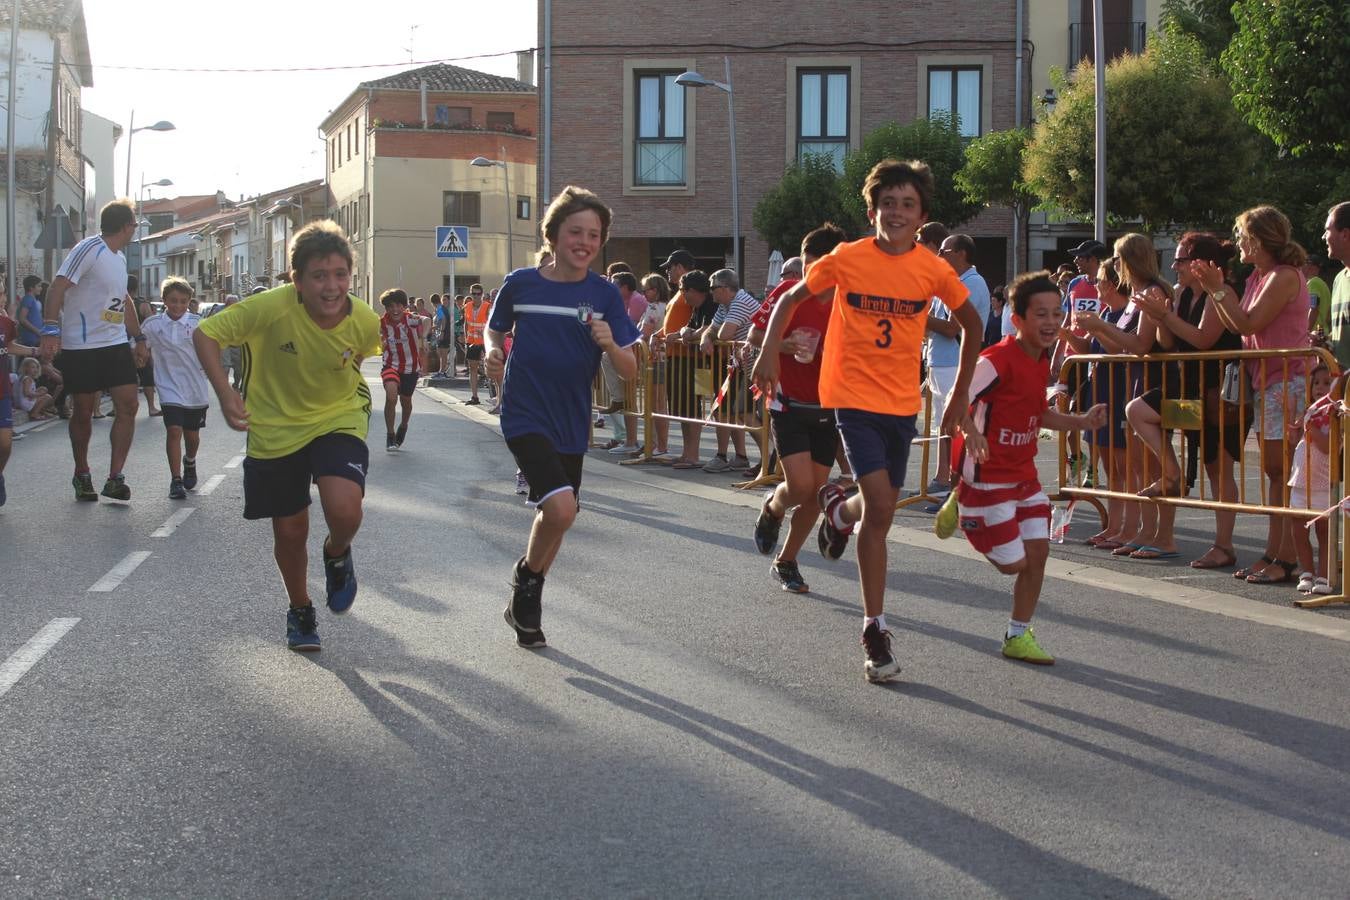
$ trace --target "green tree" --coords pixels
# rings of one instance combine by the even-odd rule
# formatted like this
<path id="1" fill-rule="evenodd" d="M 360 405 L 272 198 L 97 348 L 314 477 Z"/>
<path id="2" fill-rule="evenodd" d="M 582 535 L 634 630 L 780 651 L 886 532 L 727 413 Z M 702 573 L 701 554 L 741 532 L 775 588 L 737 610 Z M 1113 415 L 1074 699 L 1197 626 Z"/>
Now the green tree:
<path id="1" fill-rule="evenodd" d="M 1024 156 L 1032 132 L 1024 128 L 993 132 L 975 139 L 966 148 L 965 163 L 955 176 L 955 183 L 968 201 L 984 206 L 1008 206 L 1020 211 L 1029 208 L 1036 200 L 1036 196 L 1023 181 Z"/>
<path id="2" fill-rule="evenodd" d="M 1171 225 L 1205 226 L 1229 220 L 1246 198 L 1241 195 L 1242 176 L 1252 168 L 1253 152 L 1251 133 L 1234 109 L 1226 81 L 1214 70 L 1198 40 L 1174 28 L 1152 36 L 1145 54 L 1120 56 L 1106 67 L 1107 205 L 1113 219 L 1143 219 L 1145 230 L 1156 231 Z M 1044 204 L 1075 214 L 1091 216 L 1094 205 L 1094 131 L 1095 85 L 1091 63 L 1083 62 L 1071 81 L 1058 80 L 1059 101 L 1053 113 L 1038 124 L 1026 153 L 1025 179 Z"/>
<path id="3" fill-rule="evenodd" d="M 830 220 L 840 225 L 847 215 L 840 202 L 839 179 L 830 157 L 809 153 L 801 162 L 789 166 L 780 182 L 764 195 L 754 209 L 752 220 L 754 229 L 770 247 L 782 251 L 786 257 L 796 255 L 802 239 L 809 231 Z"/>
<path id="4" fill-rule="evenodd" d="M 1217 58 L 1229 45 L 1237 27 L 1232 14 L 1232 0 L 1163 0 L 1160 11 L 1160 18 L 1165 26 L 1173 26 L 1197 38 L 1205 48 L 1208 57 Z"/>
<path id="5" fill-rule="evenodd" d="M 904 125 L 893 123 L 882 125 L 865 137 L 859 150 L 846 156 L 840 183 L 840 200 L 849 217 L 849 229 L 858 235 L 867 231 L 866 205 L 860 192 L 870 169 L 883 158 L 924 161 L 931 168 L 935 182 L 935 193 L 928 219 L 956 227 L 979 213 L 980 205 L 969 201 L 955 183 L 955 175 L 965 162 L 965 145 L 953 117 L 935 113 L 931 118 L 916 119 Z"/>
<path id="6" fill-rule="evenodd" d="M 1350 153 L 1350 43 L 1350 4 L 1342 0 L 1239 0 L 1231 6 L 1237 30 L 1220 60 L 1232 84 L 1233 103 L 1251 125 L 1294 154 L 1329 152 L 1343 158 Z"/>

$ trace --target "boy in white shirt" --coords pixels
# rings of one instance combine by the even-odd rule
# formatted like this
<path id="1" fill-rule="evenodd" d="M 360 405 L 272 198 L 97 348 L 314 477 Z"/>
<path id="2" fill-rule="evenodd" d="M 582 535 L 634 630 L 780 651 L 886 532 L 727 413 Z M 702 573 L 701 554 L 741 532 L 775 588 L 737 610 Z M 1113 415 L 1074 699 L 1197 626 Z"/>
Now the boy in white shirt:
<path id="1" fill-rule="evenodd" d="M 199 432 L 205 426 L 209 404 L 209 384 L 194 348 L 193 333 L 201 320 L 197 314 L 188 311 L 193 295 L 190 285 L 180 277 L 168 277 L 160 288 L 165 310 L 146 319 L 141 325 L 156 362 L 156 378 L 166 430 L 166 450 L 171 476 L 170 499 L 184 499 L 197 483 L 195 459 L 200 443 Z"/>

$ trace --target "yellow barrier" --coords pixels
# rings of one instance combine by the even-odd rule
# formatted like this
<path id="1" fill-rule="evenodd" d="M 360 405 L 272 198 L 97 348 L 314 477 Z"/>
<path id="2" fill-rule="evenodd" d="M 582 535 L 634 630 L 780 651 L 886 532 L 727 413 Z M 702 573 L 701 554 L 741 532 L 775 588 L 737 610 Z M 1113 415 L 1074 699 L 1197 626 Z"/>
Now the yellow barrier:
<path id="1" fill-rule="evenodd" d="M 1285 487 L 1275 499 L 1263 480 L 1255 498 L 1247 490 L 1249 430 L 1256 428 L 1257 472 L 1281 486 L 1288 484 L 1294 453 L 1289 424 L 1301 425 L 1311 388 L 1308 375 L 1318 363 L 1326 365 L 1333 376 L 1340 374 L 1336 359 L 1324 348 L 1206 351 L 1147 355 L 1079 354 L 1066 358 L 1058 380 L 1071 385 L 1074 368 L 1089 395 L 1078 399 L 1081 410 L 1099 401 L 1109 404 L 1105 441 L 1093 440 L 1088 470 L 1095 475 L 1103 462 L 1111 489 L 1070 483 L 1066 433 L 1060 436 L 1059 495 L 1118 504 L 1133 503 L 1287 517 L 1299 528 L 1343 496 L 1342 471 L 1333 465 L 1327 495 L 1307 493 L 1303 506 L 1290 508 Z M 1160 424 L 1156 427 L 1164 437 L 1159 447 L 1147 446 L 1125 419 L 1127 404 L 1157 389 Z M 1220 467 L 1218 497 L 1212 495 L 1203 476 L 1197 478 L 1198 496 L 1187 495 L 1183 459 L 1193 443 L 1200 460 L 1212 452 Z M 1339 516 L 1332 516 L 1336 537 L 1328 537 L 1328 575 L 1333 591 L 1346 584 L 1339 564 L 1346 551 L 1339 543 Z M 1228 477 L 1223 471 L 1223 454 L 1236 444 L 1235 465 L 1238 471 L 1233 498 L 1227 495 Z M 1331 428 L 1328 455 L 1334 461 L 1345 453 L 1342 428 Z M 1303 375 L 1302 395 L 1290 400 L 1288 390 L 1278 386 Z M 1271 404 L 1281 400 L 1280 419 L 1286 424 L 1280 437 L 1265 437 L 1277 428 Z M 1167 478 L 1160 454 L 1168 455 L 1178 471 L 1176 482 Z M 1223 368 L 1224 376 L 1216 388 L 1214 377 L 1204 378 L 1205 364 Z M 1339 596 L 1317 598 L 1299 605 L 1321 605 L 1345 600 Z M 1252 374 L 1263 387 L 1260 403 L 1253 403 Z M 1267 445 L 1279 442 L 1278 471 Z M 1303 471 L 1308 471 L 1312 450 L 1305 445 Z M 1344 388 L 1338 388 L 1333 401 L 1340 402 Z M 1116 430 L 1123 430 L 1124 444 L 1116 440 Z M 1144 486 L 1145 496 L 1129 488 Z M 1188 377 L 1186 363 L 1197 367 Z M 1231 389 L 1225 400 L 1223 380 Z"/>

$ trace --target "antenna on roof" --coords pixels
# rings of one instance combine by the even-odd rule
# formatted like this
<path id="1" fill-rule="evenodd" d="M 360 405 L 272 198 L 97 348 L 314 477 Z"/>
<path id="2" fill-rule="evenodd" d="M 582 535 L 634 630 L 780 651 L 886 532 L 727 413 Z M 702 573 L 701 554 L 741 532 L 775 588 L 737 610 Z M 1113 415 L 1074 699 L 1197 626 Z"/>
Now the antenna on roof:
<path id="1" fill-rule="evenodd" d="M 416 24 L 409 26 L 410 37 L 409 38 L 409 47 L 405 48 L 409 55 L 409 62 L 412 63 L 416 61 L 415 52 L 415 32 L 420 26 Z"/>

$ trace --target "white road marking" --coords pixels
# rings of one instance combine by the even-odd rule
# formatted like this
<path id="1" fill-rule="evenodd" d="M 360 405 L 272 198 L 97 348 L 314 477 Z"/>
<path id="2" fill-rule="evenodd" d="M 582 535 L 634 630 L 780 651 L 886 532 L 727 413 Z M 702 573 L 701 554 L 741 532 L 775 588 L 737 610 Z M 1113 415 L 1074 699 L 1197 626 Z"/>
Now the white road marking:
<path id="1" fill-rule="evenodd" d="M 110 592 L 114 590 L 146 559 L 151 555 L 151 551 L 136 551 L 129 554 L 98 581 L 88 589 L 88 592 Z"/>
<path id="2" fill-rule="evenodd" d="M 166 538 L 173 534 L 177 527 L 183 523 L 195 511 L 195 507 L 186 507 L 177 511 L 162 525 L 151 534 L 151 538 Z"/>
<path id="3" fill-rule="evenodd" d="M 32 638 L 0 664 L 0 696 L 4 695 L 25 674 L 72 628 L 79 622 L 80 618 L 58 618 L 50 621 Z"/>
<path id="4" fill-rule="evenodd" d="M 241 465 L 245 458 L 244 454 L 241 454 L 234 457 L 224 465 L 224 468 L 229 469 L 237 468 Z"/>
<path id="5" fill-rule="evenodd" d="M 226 475 L 222 473 L 212 476 L 195 491 L 198 496 L 208 496 L 225 480 Z"/>

